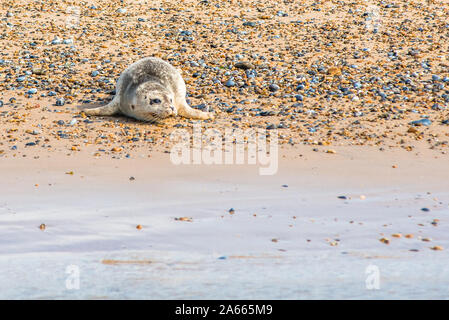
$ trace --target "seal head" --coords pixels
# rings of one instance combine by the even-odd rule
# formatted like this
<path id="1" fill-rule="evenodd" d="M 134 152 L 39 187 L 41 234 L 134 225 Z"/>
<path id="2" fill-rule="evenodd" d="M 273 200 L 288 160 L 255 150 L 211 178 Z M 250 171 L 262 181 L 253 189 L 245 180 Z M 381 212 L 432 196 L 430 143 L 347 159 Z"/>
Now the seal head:
<path id="1" fill-rule="evenodd" d="M 129 116 L 140 120 L 152 122 L 172 116 L 177 116 L 177 111 L 173 103 L 174 99 L 173 94 L 168 89 L 158 82 L 149 81 L 141 83 L 141 84 L 128 89 L 123 97 L 124 100 L 129 101 L 126 103 L 122 103 L 120 108 L 123 113 Z"/>

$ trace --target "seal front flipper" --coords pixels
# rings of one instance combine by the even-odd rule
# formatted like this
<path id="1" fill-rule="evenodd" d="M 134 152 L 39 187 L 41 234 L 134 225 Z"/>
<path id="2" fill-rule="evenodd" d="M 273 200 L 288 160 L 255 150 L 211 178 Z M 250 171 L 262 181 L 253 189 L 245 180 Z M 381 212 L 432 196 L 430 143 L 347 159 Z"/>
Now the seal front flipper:
<path id="1" fill-rule="evenodd" d="M 206 120 L 210 119 L 212 120 L 215 118 L 213 114 L 209 112 L 203 112 L 203 111 L 192 108 L 187 104 L 188 103 L 184 101 L 178 105 L 178 110 L 177 108 L 178 115 L 179 115 L 185 118 L 201 120 Z"/>
<path id="2" fill-rule="evenodd" d="M 84 109 L 83 111 L 86 115 L 103 116 L 108 116 L 118 114 L 120 110 L 119 107 L 119 99 L 114 98 L 110 103 L 104 106 L 88 109 Z"/>

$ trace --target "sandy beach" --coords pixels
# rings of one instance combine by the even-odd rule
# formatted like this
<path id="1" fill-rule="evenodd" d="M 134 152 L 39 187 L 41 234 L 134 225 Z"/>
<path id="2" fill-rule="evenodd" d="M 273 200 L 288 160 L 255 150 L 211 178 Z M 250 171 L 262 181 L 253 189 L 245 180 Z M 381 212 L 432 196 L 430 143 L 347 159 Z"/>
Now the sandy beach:
<path id="1" fill-rule="evenodd" d="M 2 1 L 0 7 L 0 299 L 448 299 L 449 156 L 447 152 L 449 131 L 449 4 L 445 1 L 398 1 L 380 4 L 375 1 L 172 1 Z M 120 116 L 89 117 L 79 108 L 91 104 L 105 104 L 113 98 L 116 80 L 128 65 L 146 56 L 158 56 L 181 70 L 187 86 L 188 102 L 195 108 L 215 112 L 215 119 L 200 122 L 176 117 L 152 125 Z M 174 142 L 169 138 L 176 129 L 191 131 L 200 123 L 203 129 L 264 130 L 279 137 L 276 149 L 277 169 L 272 175 L 260 175 L 260 164 L 205 165 L 199 164 L 174 165 L 170 159 Z"/>
<path id="2" fill-rule="evenodd" d="M 280 162 L 278 175 L 260 176 L 255 166 L 176 166 L 171 164 L 167 154 L 155 154 L 154 159 L 105 160 L 68 157 L 63 158 L 6 160 L 2 162 L 0 254 L 2 298 L 165 299 L 241 299 L 245 298 L 302 299 L 360 299 L 418 299 L 447 298 L 447 256 L 444 250 L 432 250 L 439 247 L 447 248 L 449 244 L 447 229 L 449 206 L 447 159 L 432 152 L 424 155 L 412 156 L 404 150 L 385 152 L 373 151 L 365 147 L 345 147 L 333 156 L 310 152 L 296 158 L 290 149 Z M 72 291 L 66 288 L 66 268 L 71 265 L 79 266 L 80 288 Z M 380 289 L 370 291 L 366 286 L 366 268 L 373 265 L 380 269 Z"/>

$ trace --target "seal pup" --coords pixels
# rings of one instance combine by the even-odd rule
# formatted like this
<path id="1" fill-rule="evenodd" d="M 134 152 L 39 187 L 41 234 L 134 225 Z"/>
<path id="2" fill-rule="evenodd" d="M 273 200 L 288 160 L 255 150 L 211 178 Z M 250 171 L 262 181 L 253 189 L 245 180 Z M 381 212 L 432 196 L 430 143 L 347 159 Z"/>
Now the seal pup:
<path id="1" fill-rule="evenodd" d="M 170 64 L 156 57 L 149 57 L 140 60 L 132 64 L 122 73 L 117 82 L 116 87 L 116 95 L 110 103 L 104 106 L 84 110 L 85 114 L 99 116 L 108 116 L 118 114 L 122 114 L 140 120 L 152 122 L 156 122 L 167 117 L 179 115 L 186 118 L 204 120 L 209 119 L 213 119 L 213 115 L 210 113 L 191 108 L 186 101 L 186 88 L 185 83 L 179 71 Z"/>

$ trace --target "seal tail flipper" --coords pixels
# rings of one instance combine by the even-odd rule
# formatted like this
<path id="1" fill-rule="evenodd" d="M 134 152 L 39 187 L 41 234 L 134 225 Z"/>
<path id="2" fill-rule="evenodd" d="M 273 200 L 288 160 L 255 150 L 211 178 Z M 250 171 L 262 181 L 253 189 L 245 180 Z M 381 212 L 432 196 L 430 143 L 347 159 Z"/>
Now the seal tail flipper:
<path id="1" fill-rule="evenodd" d="M 104 106 L 81 110 L 87 115 L 100 116 L 107 116 L 114 115 L 119 113 L 119 99 L 114 98 L 110 103 Z"/>

